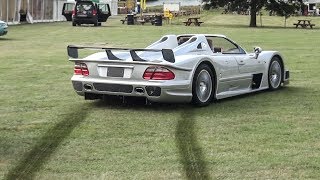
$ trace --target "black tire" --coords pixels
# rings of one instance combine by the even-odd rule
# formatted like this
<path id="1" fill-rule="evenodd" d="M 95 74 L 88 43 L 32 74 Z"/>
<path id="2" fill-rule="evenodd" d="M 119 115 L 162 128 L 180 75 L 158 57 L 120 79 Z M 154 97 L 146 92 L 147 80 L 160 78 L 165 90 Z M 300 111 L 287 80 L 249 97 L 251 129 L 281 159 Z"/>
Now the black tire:
<path id="1" fill-rule="evenodd" d="M 213 74 L 212 69 L 206 64 L 200 64 L 196 70 L 194 75 L 192 87 L 192 96 L 193 94 L 192 100 L 193 104 L 197 106 L 205 106 L 209 104 L 210 104 L 214 96 L 215 87 L 214 78 L 215 78 Z"/>
<path id="2" fill-rule="evenodd" d="M 268 74 L 268 81 L 269 89 L 271 90 L 275 90 L 281 88 L 281 85 L 283 77 L 283 72 L 280 59 L 276 56 L 274 57 L 273 57 L 269 65 Z"/>

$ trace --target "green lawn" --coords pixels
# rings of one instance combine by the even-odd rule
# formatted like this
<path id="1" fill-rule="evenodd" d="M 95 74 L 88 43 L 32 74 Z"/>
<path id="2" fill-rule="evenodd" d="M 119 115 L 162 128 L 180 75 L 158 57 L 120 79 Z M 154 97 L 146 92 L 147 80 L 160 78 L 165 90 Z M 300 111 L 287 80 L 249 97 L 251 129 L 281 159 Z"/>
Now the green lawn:
<path id="1" fill-rule="evenodd" d="M 318 179 L 320 175 L 320 95 L 319 60 L 320 54 L 319 41 L 320 18 L 310 17 L 316 25 L 316 29 L 295 29 L 292 24 L 301 16 L 288 19 L 288 28 L 283 28 L 283 18 L 263 16 L 263 28 L 248 28 L 249 16 L 212 14 L 205 12 L 200 16 L 205 23 L 200 27 L 185 27 L 182 23 L 186 18 L 174 19 L 172 25 L 157 27 L 146 24 L 133 26 L 122 25 L 119 17 L 113 17 L 101 27 L 72 27 L 70 22 L 10 26 L 8 35 L 0 38 L 1 86 L 0 93 L 0 179 Z M 291 81 L 289 86 L 278 91 L 258 93 L 219 101 L 203 108 L 196 108 L 190 105 L 179 104 L 146 106 L 137 104 L 106 104 L 100 101 L 86 101 L 75 93 L 70 81 L 73 71 L 73 64 L 67 60 L 66 47 L 70 44 L 97 43 L 112 47 L 144 47 L 166 34 L 181 34 L 184 33 L 221 33 L 240 43 L 249 52 L 257 45 L 266 50 L 279 50 L 286 59 L 286 63 L 291 71 Z"/>

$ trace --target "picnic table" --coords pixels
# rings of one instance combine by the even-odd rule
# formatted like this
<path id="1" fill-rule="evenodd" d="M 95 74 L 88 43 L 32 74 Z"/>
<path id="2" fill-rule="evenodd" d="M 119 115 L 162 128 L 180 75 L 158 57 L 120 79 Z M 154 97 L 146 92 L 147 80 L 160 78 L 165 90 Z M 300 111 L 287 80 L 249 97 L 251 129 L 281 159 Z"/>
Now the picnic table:
<path id="1" fill-rule="evenodd" d="M 296 26 L 297 29 L 299 25 L 300 26 L 303 28 L 304 28 L 308 27 L 313 28 L 314 25 L 315 27 L 315 24 L 311 24 L 311 20 L 303 19 L 299 20 L 297 21 L 299 22 L 292 24 Z"/>
<path id="2" fill-rule="evenodd" d="M 133 16 L 133 22 L 134 20 L 133 24 L 137 23 L 141 23 L 139 24 L 143 25 L 148 22 L 151 22 L 152 26 L 154 24 L 155 18 L 156 15 L 154 13 L 150 14 L 152 13 L 146 14 L 146 13 L 141 16 L 137 14 L 136 16 L 135 14 L 131 16 Z M 120 20 L 122 23 L 123 24 L 128 21 L 128 14 L 125 18 Z M 131 15 L 130 13 L 129 15 Z M 132 24 L 131 22 L 130 24 Z"/>
<path id="3" fill-rule="evenodd" d="M 187 21 L 183 22 L 184 24 L 185 22 L 185 26 L 191 26 L 189 25 L 194 24 L 195 26 L 199 26 L 202 25 L 200 24 L 205 22 L 201 22 L 198 20 L 201 18 L 197 17 L 190 17 L 192 18 L 188 18 Z"/>
<path id="4" fill-rule="evenodd" d="M 127 15 L 125 18 L 120 20 L 122 23 L 123 25 L 127 20 Z"/>

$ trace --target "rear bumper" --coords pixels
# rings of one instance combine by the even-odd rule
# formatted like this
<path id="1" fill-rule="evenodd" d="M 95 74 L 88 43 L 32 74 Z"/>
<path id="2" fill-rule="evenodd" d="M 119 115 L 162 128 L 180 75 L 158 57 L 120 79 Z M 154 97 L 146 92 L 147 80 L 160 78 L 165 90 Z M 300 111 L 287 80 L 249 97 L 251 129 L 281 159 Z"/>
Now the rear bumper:
<path id="1" fill-rule="evenodd" d="M 176 102 L 180 103 L 191 102 L 192 98 L 192 88 L 190 84 L 191 82 L 187 80 L 181 81 L 146 81 L 132 82 L 128 81 L 126 82 L 104 81 L 98 81 L 84 80 L 84 78 L 73 77 L 72 80 L 73 87 L 78 95 L 85 96 L 86 93 L 102 95 L 128 96 L 139 97 L 144 97 L 151 101 L 156 102 Z"/>
<path id="2" fill-rule="evenodd" d="M 97 17 L 73 17 L 73 22 L 83 24 L 93 24 L 97 22 Z"/>

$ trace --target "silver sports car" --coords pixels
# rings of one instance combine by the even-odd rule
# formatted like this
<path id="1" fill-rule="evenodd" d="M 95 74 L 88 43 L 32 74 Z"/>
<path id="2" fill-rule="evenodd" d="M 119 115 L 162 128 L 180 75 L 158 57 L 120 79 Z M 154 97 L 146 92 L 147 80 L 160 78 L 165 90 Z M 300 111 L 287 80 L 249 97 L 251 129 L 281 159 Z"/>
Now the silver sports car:
<path id="1" fill-rule="evenodd" d="M 74 74 L 71 80 L 75 91 L 86 99 L 105 99 L 112 96 L 129 97 L 127 96 L 143 97 L 152 102 L 191 102 L 199 106 L 207 105 L 214 99 L 220 99 L 266 89 L 274 90 L 279 88 L 283 85 L 289 83 L 289 72 L 285 66 L 284 59 L 278 51 L 263 51 L 258 47 L 254 48 L 254 53 L 248 53 L 236 43 L 223 35 L 213 34 L 185 34 L 183 35 L 166 35 L 146 48 L 142 49 L 110 48 L 94 46 L 82 46 L 68 45 L 68 50 L 69 60 L 75 63 L 74 68 Z M 96 50 L 93 54 L 91 50 Z M 80 55 L 84 56 L 82 59 Z"/>

